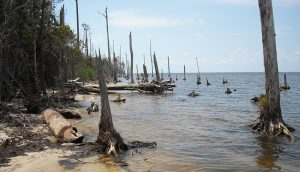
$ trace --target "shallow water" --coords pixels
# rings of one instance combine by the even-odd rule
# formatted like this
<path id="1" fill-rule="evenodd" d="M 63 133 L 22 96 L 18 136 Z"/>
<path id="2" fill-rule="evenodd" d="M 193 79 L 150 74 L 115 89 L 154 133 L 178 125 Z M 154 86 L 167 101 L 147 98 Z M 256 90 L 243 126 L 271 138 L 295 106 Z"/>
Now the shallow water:
<path id="1" fill-rule="evenodd" d="M 258 138 L 247 126 L 251 121 L 257 118 L 259 114 L 257 105 L 251 102 L 251 98 L 264 92 L 264 73 L 205 73 L 200 75 L 204 84 L 206 76 L 212 85 L 210 86 L 196 84 L 196 74 L 188 74 L 186 82 L 182 80 L 182 74 L 178 74 L 177 87 L 171 92 L 159 95 L 148 95 L 135 92 L 121 92 L 126 99 L 126 103 L 110 103 L 115 127 L 122 137 L 127 141 L 139 140 L 144 141 L 156 141 L 158 145 L 157 149 L 138 149 L 138 152 L 130 151 L 123 158 L 130 166 L 120 168 L 126 171 L 222 171 L 300 171 L 300 144 L 299 140 L 300 130 L 300 73 L 287 73 L 287 78 L 292 90 L 281 92 L 281 104 L 284 121 L 296 129 L 294 133 L 296 140 L 292 143 L 285 137 L 280 137 L 273 139 Z M 97 134 L 97 127 L 100 117 L 98 113 L 91 113 L 78 122 L 78 127 L 85 135 L 85 141 L 95 141 Z M 85 110 L 92 100 L 100 103 L 99 96 L 87 96 L 84 102 L 79 103 Z M 200 97 L 190 97 L 186 95 L 193 90 L 199 91 Z M 237 90 L 229 95 L 225 94 L 226 87 Z M 229 84 L 222 84 L 223 77 L 228 80 Z M 283 84 L 283 73 L 279 80 Z M 116 95 L 109 95 L 110 100 Z M 175 74 L 171 74 L 174 79 Z"/>

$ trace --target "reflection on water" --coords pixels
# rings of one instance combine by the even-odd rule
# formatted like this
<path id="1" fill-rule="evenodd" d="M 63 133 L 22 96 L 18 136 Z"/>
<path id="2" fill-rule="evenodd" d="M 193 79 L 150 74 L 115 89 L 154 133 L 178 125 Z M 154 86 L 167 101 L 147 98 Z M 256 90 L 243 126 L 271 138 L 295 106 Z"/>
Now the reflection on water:
<path id="1" fill-rule="evenodd" d="M 300 142 L 296 140 L 293 144 L 282 138 L 273 139 L 257 138 L 247 126 L 249 122 L 257 118 L 259 114 L 257 106 L 250 101 L 251 98 L 264 92 L 264 73 L 211 73 L 203 74 L 202 78 L 208 77 L 211 84 L 210 86 L 196 84 L 196 74 L 189 74 L 186 81 L 182 81 L 182 76 L 178 74 L 177 86 L 173 92 L 159 95 L 148 95 L 135 92 L 121 92 L 126 99 L 126 103 L 110 103 L 113 117 L 113 121 L 116 129 L 126 141 L 138 140 L 143 141 L 156 141 L 158 145 L 157 149 L 140 149 L 128 151 L 122 159 L 130 166 L 120 168 L 126 171 L 259 171 L 264 170 L 293 171 L 300 171 Z M 291 90 L 281 93 L 281 106 L 285 122 L 294 127 L 296 136 L 300 135 L 300 73 L 288 73 Z M 98 131 L 97 126 L 101 116 L 97 113 L 84 114 L 82 119 L 78 123 L 78 127 L 85 136 L 85 141 L 95 141 Z M 92 100 L 100 103 L 99 96 L 89 96 L 81 103 L 82 109 L 86 109 Z M 199 92 L 200 96 L 192 98 L 186 95 L 193 90 Z M 224 93 L 227 87 L 236 91 L 229 95 Z M 224 77 L 228 80 L 229 84 L 221 84 Z M 110 160 L 106 161 L 100 158 L 101 162 L 109 162 L 113 164 Z M 114 95 L 108 95 L 112 101 Z"/>
<path id="2" fill-rule="evenodd" d="M 280 155 L 284 150 L 280 145 L 280 143 L 278 143 L 277 139 L 273 137 L 269 137 L 263 136 L 265 137 L 258 137 L 258 144 L 259 144 L 261 148 L 259 152 L 260 152 L 260 155 L 258 156 L 256 161 L 259 167 L 262 167 L 267 169 L 268 170 L 281 170 L 281 167 L 278 165 L 276 163 Z"/>

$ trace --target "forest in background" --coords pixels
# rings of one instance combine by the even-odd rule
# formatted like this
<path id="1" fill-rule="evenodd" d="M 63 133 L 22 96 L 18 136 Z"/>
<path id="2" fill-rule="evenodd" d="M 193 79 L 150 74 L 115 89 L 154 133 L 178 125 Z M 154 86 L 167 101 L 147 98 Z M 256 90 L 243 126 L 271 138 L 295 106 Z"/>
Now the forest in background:
<path id="1" fill-rule="evenodd" d="M 76 36 L 69 26 L 64 24 L 64 7 L 61 8 L 59 15 L 55 15 L 55 5 L 60 1 L 48 0 L 32 0 L 28 1 L 16 0 L 2 0 L 0 7 L 0 97 L 1 103 L 4 101 L 9 101 L 14 97 L 18 97 L 23 98 L 24 104 L 28 107 L 39 102 L 42 97 L 47 97 L 47 88 L 52 90 L 62 88 L 65 82 L 70 79 L 74 79 L 79 77 L 82 81 L 96 79 L 96 71 L 95 58 L 92 58 L 88 53 L 84 53 L 83 50 L 87 44 L 87 40 L 80 40 L 78 45 Z M 105 73 L 109 74 L 107 67 L 109 63 L 107 58 L 102 56 L 102 60 L 105 67 Z M 29 111 L 36 111 L 31 108 L 27 108 Z"/>

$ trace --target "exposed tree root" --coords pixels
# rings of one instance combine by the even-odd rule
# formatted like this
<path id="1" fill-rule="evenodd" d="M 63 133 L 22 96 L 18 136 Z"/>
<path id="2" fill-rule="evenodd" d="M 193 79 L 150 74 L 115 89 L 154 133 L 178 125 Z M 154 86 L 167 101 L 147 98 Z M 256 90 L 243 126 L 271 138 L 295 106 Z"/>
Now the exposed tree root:
<path id="1" fill-rule="evenodd" d="M 96 142 L 100 147 L 101 151 L 104 152 L 109 155 L 113 155 L 117 157 L 119 153 L 123 152 L 127 150 L 128 150 L 128 145 L 124 143 L 123 139 L 122 138 L 118 132 L 114 130 L 110 131 L 106 131 L 102 130 L 103 131 L 99 131 L 99 134 Z"/>
<path id="2" fill-rule="evenodd" d="M 292 133 L 295 129 L 289 126 L 283 122 L 278 122 L 275 124 L 274 124 L 271 122 L 267 123 L 267 122 L 263 120 L 258 118 L 249 125 L 253 132 L 258 134 L 261 135 L 266 135 L 264 134 L 276 136 L 283 135 L 285 135 L 289 137 L 291 141 L 294 141 L 295 139 L 294 135 Z"/>

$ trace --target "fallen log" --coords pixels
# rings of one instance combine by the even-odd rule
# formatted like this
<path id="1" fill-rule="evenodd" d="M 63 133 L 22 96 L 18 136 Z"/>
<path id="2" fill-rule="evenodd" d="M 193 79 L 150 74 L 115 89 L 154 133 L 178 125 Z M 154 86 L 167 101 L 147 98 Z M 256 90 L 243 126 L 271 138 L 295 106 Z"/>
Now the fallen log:
<path id="1" fill-rule="evenodd" d="M 52 109 L 47 109 L 42 112 L 42 119 L 46 122 L 49 129 L 53 134 L 59 141 L 64 143 L 68 142 L 75 143 L 81 143 L 84 137 L 78 130 L 76 127 L 75 127 L 69 122 L 58 112 Z"/>
<path id="2" fill-rule="evenodd" d="M 55 108 L 54 110 L 60 113 L 64 118 L 69 119 L 80 119 L 81 117 L 81 115 L 74 110 L 69 109 L 65 109 Z"/>

